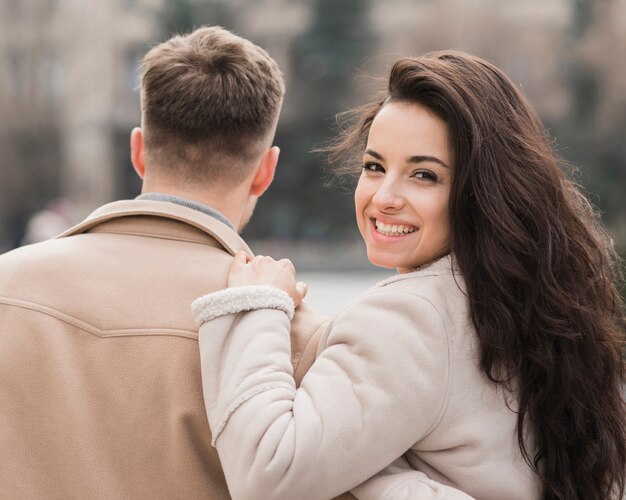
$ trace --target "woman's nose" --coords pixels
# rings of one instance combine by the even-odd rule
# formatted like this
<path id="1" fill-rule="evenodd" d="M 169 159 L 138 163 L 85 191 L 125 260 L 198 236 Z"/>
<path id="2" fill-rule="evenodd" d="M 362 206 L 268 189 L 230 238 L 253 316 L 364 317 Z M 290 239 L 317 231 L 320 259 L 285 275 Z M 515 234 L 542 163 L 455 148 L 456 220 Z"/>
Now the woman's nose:
<path id="1" fill-rule="evenodd" d="M 372 200 L 376 208 L 381 211 L 388 210 L 397 210 L 402 208 L 404 204 L 404 198 L 399 187 L 396 182 L 391 179 L 387 178 L 381 184 L 374 195 Z"/>

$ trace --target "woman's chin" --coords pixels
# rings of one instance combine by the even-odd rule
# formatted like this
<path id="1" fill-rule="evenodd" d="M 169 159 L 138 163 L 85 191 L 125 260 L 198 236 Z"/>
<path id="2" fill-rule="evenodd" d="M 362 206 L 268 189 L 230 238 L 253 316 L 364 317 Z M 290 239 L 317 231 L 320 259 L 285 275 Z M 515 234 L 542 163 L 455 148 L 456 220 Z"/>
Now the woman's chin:
<path id="1" fill-rule="evenodd" d="M 397 260 L 398 259 L 386 258 L 381 256 L 368 253 L 368 258 L 369 262 L 375 266 L 386 269 L 395 269 L 401 266 L 400 265 Z"/>

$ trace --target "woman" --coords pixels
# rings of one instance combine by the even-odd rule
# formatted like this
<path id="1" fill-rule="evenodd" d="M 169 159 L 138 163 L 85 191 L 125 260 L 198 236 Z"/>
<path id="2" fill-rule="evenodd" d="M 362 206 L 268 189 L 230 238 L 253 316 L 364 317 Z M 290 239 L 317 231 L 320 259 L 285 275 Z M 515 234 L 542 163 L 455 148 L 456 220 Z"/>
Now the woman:
<path id="1" fill-rule="evenodd" d="M 397 268 L 399 274 L 365 293 L 334 319 L 322 340 L 317 360 L 296 391 L 289 362 L 289 316 L 294 311 L 286 292 L 298 302 L 300 297 L 290 262 L 236 256 L 228 283 L 235 287 L 203 297 L 193 304 L 200 331 L 207 414 L 233 496 L 265 498 L 328 498 L 357 485 L 404 454 L 402 461 L 354 490 L 356 496 L 397 498 L 431 479 L 456 487 L 479 499 L 591 499 L 622 498 L 626 457 L 624 405 L 620 392 L 623 379 L 624 312 L 614 283 L 617 259 L 610 240 L 586 199 L 562 173 L 539 118 L 507 77 L 487 61 L 456 51 L 398 60 L 391 70 L 386 95 L 358 111 L 359 121 L 346 130 L 333 149 L 336 158 L 358 150 L 362 171 L 355 195 L 357 222 L 373 264 Z M 216 331 L 230 331 L 226 337 L 213 336 L 212 322 L 223 322 Z"/>

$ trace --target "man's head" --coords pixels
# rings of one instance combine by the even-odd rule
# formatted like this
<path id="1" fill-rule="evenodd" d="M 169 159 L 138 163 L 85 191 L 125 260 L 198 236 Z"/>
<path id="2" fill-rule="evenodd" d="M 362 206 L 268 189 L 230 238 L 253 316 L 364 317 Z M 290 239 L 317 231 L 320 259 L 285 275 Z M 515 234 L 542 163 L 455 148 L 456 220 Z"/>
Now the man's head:
<path id="1" fill-rule="evenodd" d="M 224 192 L 248 179 L 271 146 L 284 94 L 283 78 L 274 60 L 260 47 L 219 27 L 205 27 L 183 36 L 176 36 L 152 48 L 144 57 L 141 90 L 142 118 L 142 130 L 135 129 L 131 138 L 133 163 L 144 180 L 177 187 L 179 191 L 186 186 L 220 186 Z"/>
<path id="2" fill-rule="evenodd" d="M 146 159 L 153 168 L 165 169 L 188 180 L 210 180 L 214 182 L 217 178 L 236 183 L 246 176 L 246 166 L 250 165 L 271 145 L 284 92 L 284 84 L 278 66 L 262 48 L 219 27 L 204 27 L 184 36 L 176 36 L 150 50 L 143 59 L 143 76 L 141 88 L 142 120 Z"/>

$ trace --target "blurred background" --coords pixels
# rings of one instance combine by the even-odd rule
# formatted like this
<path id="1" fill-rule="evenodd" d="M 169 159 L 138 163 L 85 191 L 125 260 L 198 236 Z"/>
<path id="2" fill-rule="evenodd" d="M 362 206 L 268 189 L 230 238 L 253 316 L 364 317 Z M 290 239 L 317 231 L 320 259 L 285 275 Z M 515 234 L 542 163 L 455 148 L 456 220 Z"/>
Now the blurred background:
<path id="1" fill-rule="evenodd" d="M 219 24 L 265 47 L 286 74 L 287 94 L 275 143 L 281 147 L 281 159 L 275 183 L 259 204 L 254 219 L 243 235 L 257 252 L 291 257 L 310 280 L 330 283 L 331 273 L 341 271 L 349 283 L 360 289 L 381 277 L 368 264 L 355 227 L 350 185 L 329 184 L 321 157 L 310 151 L 332 137 L 336 114 L 367 100 L 396 57 L 447 48 L 463 49 L 488 59 L 503 69 L 534 103 L 563 157 L 580 167 L 578 177 L 622 249 L 626 241 L 626 0 L 278 0 L 0 0 L 0 251 L 50 237 L 110 200 L 135 197 L 141 188 L 129 160 L 129 132 L 140 121 L 137 65 L 152 44 L 205 24 Z M 351 290 L 341 289 L 340 297 L 350 297 Z"/>

